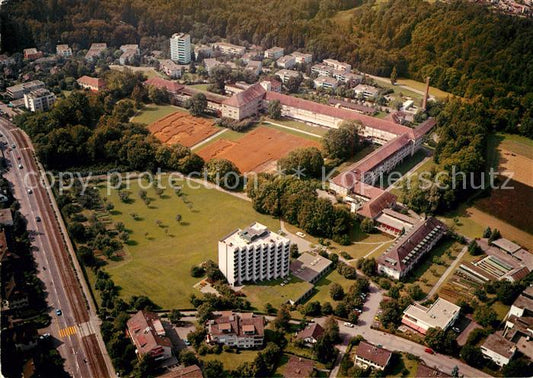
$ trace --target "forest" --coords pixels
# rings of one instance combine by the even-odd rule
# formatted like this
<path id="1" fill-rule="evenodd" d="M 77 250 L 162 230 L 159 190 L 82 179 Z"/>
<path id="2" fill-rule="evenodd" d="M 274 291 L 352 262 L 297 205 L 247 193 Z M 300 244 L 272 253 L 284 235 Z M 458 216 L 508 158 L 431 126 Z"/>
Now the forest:
<path id="1" fill-rule="evenodd" d="M 395 66 L 399 76 L 421 80 L 430 75 L 432 85 L 459 96 L 483 102 L 488 108 L 492 128 L 533 136 L 533 98 L 533 24 L 531 20 L 494 13 L 482 6 L 462 1 L 429 3 L 421 0 L 394 0 L 376 5 L 373 0 L 296 0 L 289 2 L 278 0 L 258 2 L 250 0 L 110 0 L 103 2 L 96 0 L 9 0 L 0 10 L 2 50 L 13 52 L 32 46 L 53 52 L 57 40 L 82 50 L 88 48 L 91 42 L 105 42 L 116 47 L 126 43 L 140 43 L 141 47 L 153 49 L 153 39 L 180 31 L 190 32 L 193 42 L 207 42 L 225 38 L 234 43 L 260 45 L 266 48 L 276 45 L 285 47 L 288 52 L 298 49 L 311 51 L 317 61 L 326 57 L 341 59 L 366 73 L 389 76 Z"/>

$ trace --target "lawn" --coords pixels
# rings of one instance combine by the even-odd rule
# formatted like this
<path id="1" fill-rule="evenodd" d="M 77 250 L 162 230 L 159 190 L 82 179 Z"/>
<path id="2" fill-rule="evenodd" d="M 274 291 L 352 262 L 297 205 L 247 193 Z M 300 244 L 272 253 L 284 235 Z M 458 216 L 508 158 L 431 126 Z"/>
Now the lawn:
<path id="1" fill-rule="evenodd" d="M 439 242 L 436 247 L 423 257 L 421 261 L 409 275 L 406 282 L 418 284 L 423 291 L 427 294 L 433 287 L 458 255 L 463 247 L 460 244 L 450 239 L 446 239 Z M 434 260 L 438 259 L 441 263 L 437 264 Z"/>
<path id="2" fill-rule="evenodd" d="M 346 293 L 351 285 L 354 283 L 354 280 L 349 280 L 342 276 L 335 270 L 328 275 L 320 280 L 316 283 L 315 288 L 317 290 L 316 294 L 312 296 L 309 300 L 312 301 L 319 301 L 320 303 L 331 302 L 334 308 L 337 302 L 332 299 L 330 295 L 330 288 L 333 283 L 337 283 L 341 285 Z"/>
<path id="3" fill-rule="evenodd" d="M 266 303 L 270 303 L 275 308 L 279 308 L 282 304 L 286 303 L 290 300 L 296 300 L 312 288 L 312 284 L 290 275 L 290 279 L 289 283 L 283 286 L 279 285 L 284 281 L 281 279 L 263 282 L 259 284 L 255 284 L 245 285 L 241 290 L 246 296 L 256 310 L 264 311 Z"/>
<path id="4" fill-rule="evenodd" d="M 284 118 L 277 120 L 266 118 L 266 121 L 279 124 L 296 129 L 308 132 L 322 136 L 328 132 L 329 128 L 317 126 L 309 125 L 305 123 L 294 120 L 288 119 L 289 118 Z"/>
<path id="5" fill-rule="evenodd" d="M 401 193 L 401 189 L 400 188 L 407 179 L 410 182 L 416 182 L 421 175 L 425 172 L 429 172 L 438 165 L 431 159 L 429 159 L 419 167 L 415 171 L 399 180 L 397 185 L 396 185 L 389 191 L 393 194 L 400 197 Z"/>
<path id="6" fill-rule="evenodd" d="M 419 361 L 415 358 L 408 358 L 408 353 L 403 352 L 401 353 L 397 353 L 397 355 L 393 356 L 392 363 L 391 365 L 387 367 L 387 377 L 403 377 L 407 376 L 410 377 L 414 377 L 416 373 L 418 367 Z M 403 374 L 405 369 L 410 373 L 407 374 Z"/>
<path id="7" fill-rule="evenodd" d="M 178 111 L 183 111 L 187 112 L 187 110 L 176 106 L 170 105 L 159 105 L 151 104 L 147 105 L 132 118 L 132 122 L 135 122 L 143 124 L 148 125 L 168 115 Z"/>
<path id="8" fill-rule="evenodd" d="M 412 156 L 410 156 L 397 166 L 392 171 L 387 174 L 385 174 L 381 180 L 380 185 L 382 188 L 386 188 L 392 184 L 398 181 L 397 177 L 402 177 L 408 172 L 421 162 L 427 157 L 427 153 L 424 149 L 420 149 Z"/>
<path id="9" fill-rule="evenodd" d="M 352 157 L 344 162 L 336 168 L 337 173 L 334 174 L 336 174 L 342 172 L 348 168 L 352 164 L 357 162 L 362 159 L 376 149 L 377 149 L 377 146 L 373 144 L 369 145 L 367 145 L 360 150 Z"/>
<path id="10" fill-rule="evenodd" d="M 240 350 L 239 353 L 231 352 L 223 352 L 219 354 L 206 354 L 205 356 L 201 356 L 200 360 L 205 361 L 204 362 L 216 360 L 221 361 L 224 367 L 224 370 L 229 371 L 236 369 L 240 364 L 247 362 L 253 362 L 258 355 L 259 351 L 255 350 Z"/>
<path id="11" fill-rule="evenodd" d="M 300 132 L 299 129 L 289 129 L 282 127 L 269 123 L 263 123 L 263 122 L 258 125 L 260 126 L 277 130 L 293 135 L 310 140 L 318 142 L 320 142 L 322 138 L 319 136 L 312 136 L 308 134 Z"/>
<path id="12" fill-rule="evenodd" d="M 222 139 L 225 140 L 235 141 L 240 139 L 246 135 L 245 133 L 235 131 L 217 126 L 215 126 L 221 130 L 219 131 L 226 130 L 225 132 L 217 135 L 204 144 L 197 144 L 197 148 L 196 146 L 192 148 L 193 151 L 201 149 L 208 146 L 213 143 L 217 141 Z"/>
<path id="13" fill-rule="evenodd" d="M 110 273 L 115 283 L 122 288 L 120 295 L 125 298 L 135 295 L 147 295 L 157 304 L 166 309 L 175 308 L 190 308 L 189 295 L 198 292 L 192 286 L 200 280 L 190 276 L 190 267 L 209 259 L 217 262 L 217 243 L 220 238 L 237 228 L 245 227 L 255 221 L 259 221 L 274 230 L 278 230 L 280 225 L 278 220 L 255 212 L 249 202 L 214 189 L 194 188 L 183 181 L 176 183 L 182 186 L 183 195 L 179 198 L 170 187 L 166 189 L 161 197 L 157 196 L 153 188 L 145 189 L 151 201 L 148 207 L 139 197 L 139 184 L 136 179 L 129 188 L 131 203 L 122 203 L 116 190 L 112 190 L 107 200 L 115 205 L 111 217 L 113 222 L 123 222 L 130 235 L 130 240 L 125 247 L 125 256 L 122 261 L 110 262 L 104 269 Z M 168 176 L 162 176 L 162 184 L 168 187 Z M 106 196 L 105 184 L 100 184 L 101 195 Z M 181 223 L 176 221 L 176 214 L 182 215 Z M 132 213 L 137 214 L 137 220 L 133 220 Z M 144 180 L 141 185 L 147 185 Z"/>
<path id="14" fill-rule="evenodd" d="M 205 84 L 194 84 L 189 86 L 202 91 L 207 91 L 209 86 L 212 84 L 203 83 Z"/>
<path id="15" fill-rule="evenodd" d="M 397 82 L 398 84 L 407 86 L 414 89 L 425 92 L 426 88 L 426 83 L 417 81 L 410 79 L 398 79 Z M 430 86 L 429 94 L 439 99 L 444 99 L 449 96 L 453 96 L 452 94 L 439 89 L 435 87 Z"/>

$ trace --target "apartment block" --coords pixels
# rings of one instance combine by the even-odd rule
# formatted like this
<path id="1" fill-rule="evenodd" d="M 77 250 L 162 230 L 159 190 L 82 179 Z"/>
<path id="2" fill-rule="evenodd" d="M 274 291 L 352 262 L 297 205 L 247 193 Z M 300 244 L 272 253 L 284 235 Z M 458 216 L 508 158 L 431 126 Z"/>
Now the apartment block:
<path id="1" fill-rule="evenodd" d="M 213 48 L 218 50 L 223 54 L 228 55 L 241 56 L 245 54 L 246 48 L 243 46 L 235 45 L 230 43 L 222 42 L 217 42 L 212 45 Z"/>
<path id="2" fill-rule="evenodd" d="M 19 99 L 24 97 L 24 95 L 34 90 L 45 87 L 45 85 L 42 81 L 38 80 L 27 82 L 19 84 L 6 88 L 6 92 L 11 99 Z"/>
<path id="3" fill-rule="evenodd" d="M 265 58 L 275 60 L 281 58 L 284 54 L 284 49 L 281 47 L 272 47 L 272 48 L 265 50 L 264 54 Z"/>
<path id="4" fill-rule="evenodd" d="M 174 33 L 170 40 L 170 46 L 171 60 L 172 60 L 181 64 L 189 64 L 191 61 L 191 46 L 190 35 L 185 33 Z"/>
<path id="5" fill-rule="evenodd" d="M 98 58 L 107 48 L 107 44 L 105 43 L 92 43 L 89 50 L 87 52 L 85 56 L 85 59 L 91 62 Z"/>
<path id="6" fill-rule="evenodd" d="M 290 240 L 276 233 L 269 231 L 267 227 L 257 222 L 242 230 L 240 229 L 234 231 L 219 241 L 218 246 L 218 258 L 219 268 L 226 278 L 231 286 L 241 285 L 247 282 L 257 282 L 270 280 L 287 277 L 289 274 L 289 258 Z"/>
<path id="7" fill-rule="evenodd" d="M 30 93 L 24 94 L 24 103 L 26 108 L 33 112 L 43 111 L 48 110 L 52 107 L 56 100 L 55 94 L 44 88 L 40 88 L 32 91 Z"/>
<path id="8" fill-rule="evenodd" d="M 331 59 L 325 59 L 324 58 L 323 63 L 324 64 L 333 68 L 333 69 L 345 72 L 349 72 L 351 69 L 351 65 L 337 60 Z"/>
<path id="9" fill-rule="evenodd" d="M 177 64 L 173 61 L 169 59 L 160 62 L 160 70 L 163 72 L 172 79 L 177 79 L 181 77 L 182 75 L 182 70 L 181 66 Z"/>
<path id="10" fill-rule="evenodd" d="M 264 340 L 264 334 L 265 320 L 264 316 L 258 315 L 251 313 L 234 313 L 231 311 L 224 311 L 220 316 L 207 322 L 207 332 L 206 341 L 209 343 L 215 343 L 243 349 L 259 348 L 263 346 Z"/>

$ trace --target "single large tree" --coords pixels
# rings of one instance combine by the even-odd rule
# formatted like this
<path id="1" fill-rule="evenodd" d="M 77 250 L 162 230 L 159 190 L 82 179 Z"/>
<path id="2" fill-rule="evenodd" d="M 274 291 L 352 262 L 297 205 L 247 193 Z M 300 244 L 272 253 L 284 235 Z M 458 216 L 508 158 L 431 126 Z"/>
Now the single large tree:
<path id="1" fill-rule="evenodd" d="M 207 107 L 207 99 L 204 93 L 198 93 L 194 95 L 193 95 L 191 99 L 191 103 L 190 112 L 192 115 L 197 116 L 201 115 L 205 110 Z"/>

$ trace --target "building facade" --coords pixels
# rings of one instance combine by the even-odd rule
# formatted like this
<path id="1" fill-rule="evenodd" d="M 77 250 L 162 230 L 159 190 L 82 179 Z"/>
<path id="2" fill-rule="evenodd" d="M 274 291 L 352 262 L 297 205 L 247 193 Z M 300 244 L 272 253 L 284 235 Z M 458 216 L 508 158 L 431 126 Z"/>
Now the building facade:
<path id="1" fill-rule="evenodd" d="M 224 275 L 231 286 L 241 285 L 246 282 L 257 282 L 270 280 L 287 277 L 289 274 L 289 260 L 290 240 L 273 232 L 269 231 L 267 227 L 259 223 L 254 223 L 243 230 L 239 229 L 234 231 L 219 241 L 218 246 L 218 258 L 219 268 Z"/>
<path id="2" fill-rule="evenodd" d="M 266 91 L 260 83 L 256 83 L 248 88 L 236 94 L 222 102 L 222 117 L 228 118 L 239 121 L 243 119 L 257 115 L 262 109 L 262 101 Z"/>
<path id="3" fill-rule="evenodd" d="M 224 311 L 220 316 L 212 320 L 207 320 L 207 332 L 206 341 L 209 343 L 214 343 L 245 349 L 259 348 L 263 346 L 264 340 L 264 332 L 265 320 L 264 316 L 258 315 L 251 313 L 234 313 L 231 311 Z"/>
<path id="4" fill-rule="evenodd" d="M 27 82 L 19 84 L 6 88 L 6 92 L 9 97 L 13 99 L 19 99 L 24 97 L 24 94 L 30 93 L 32 91 L 45 87 L 45 83 L 39 80 L 35 80 L 33 81 Z"/>
<path id="5" fill-rule="evenodd" d="M 265 58 L 274 60 L 278 59 L 284 55 L 284 49 L 281 47 L 272 47 L 272 48 L 265 50 L 264 55 Z"/>
<path id="6" fill-rule="evenodd" d="M 24 94 L 24 99 L 25 107 L 29 110 L 33 112 L 44 111 L 48 110 L 52 107 L 56 100 L 55 94 L 44 88 L 40 88 L 32 91 L 28 94 Z"/>
<path id="7" fill-rule="evenodd" d="M 91 90 L 97 92 L 102 90 L 105 89 L 105 82 L 103 79 L 86 76 L 81 76 L 77 81 L 78 85 L 79 85 L 83 88 Z"/>
<path id="8" fill-rule="evenodd" d="M 173 61 L 169 59 L 160 62 L 160 70 L 172 79 L 179 79 L 182 75 L 182 70 L 180 66 Z"/>
<path id="9" fill-rule="evenodd" d="M 142 310 L 136 313 L 127 321 L 127 329 L 126 331 L 136 348 L 136 353 L 139 359 L 144 355 L 148 355 L 156 361 L 161 361 L 172 357 L 172 345 L 170 339 L 166 337 L 166 332 L 157 314 Z"/>
<path id="10" fill-rule="evenodd" d="M 62 44 L 60 45 L 56 45 L 56 55 L 66 58 L 70 57 L 74 54 L 72 54 L 72 49 L 66 44 Z"/>
<path id="11" fill-rule="evenodd" d="M 170 40 L 170 48 L 171 60 L 172 60 L 181 64 L 189 64 L 191 61 L 191 46 L 190 35 L 185 33 L 175 33 Z"/>

